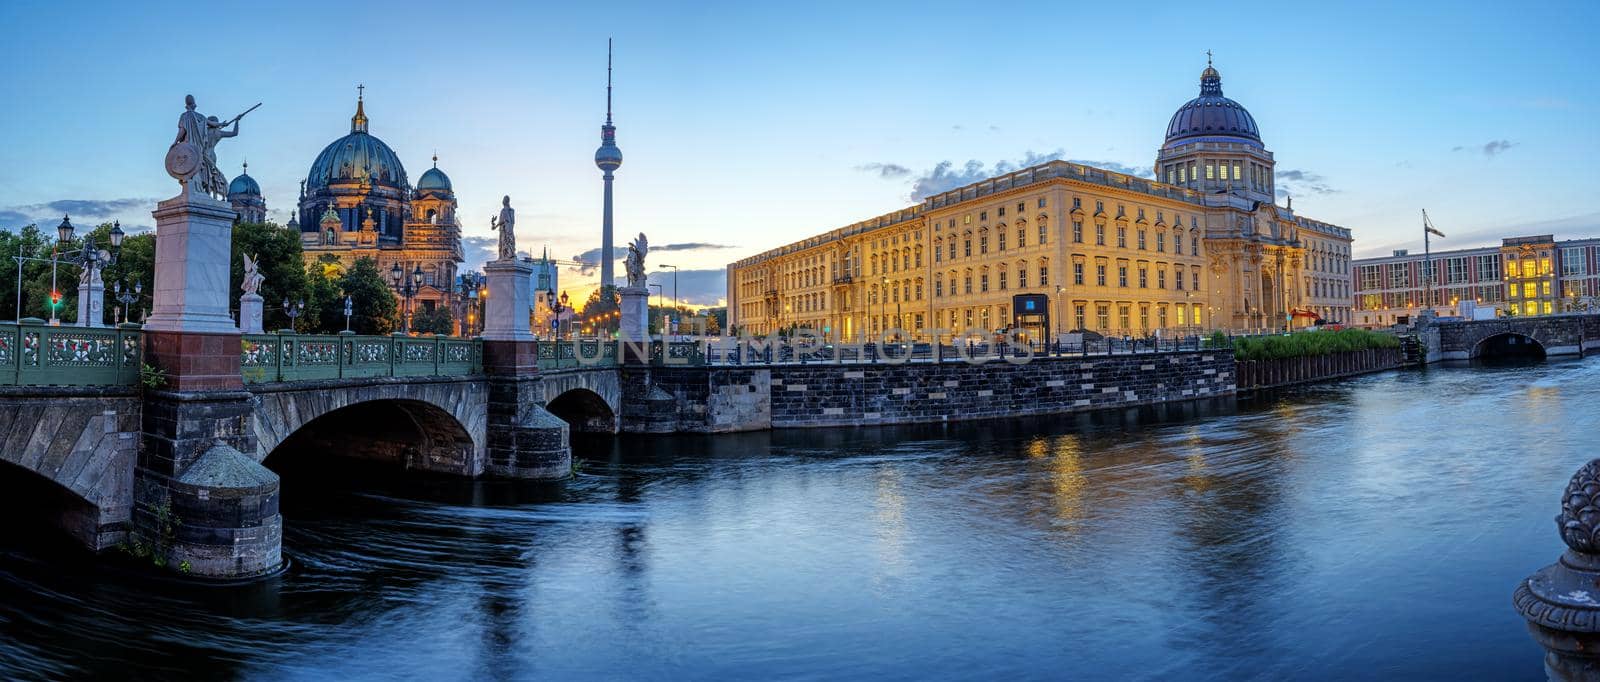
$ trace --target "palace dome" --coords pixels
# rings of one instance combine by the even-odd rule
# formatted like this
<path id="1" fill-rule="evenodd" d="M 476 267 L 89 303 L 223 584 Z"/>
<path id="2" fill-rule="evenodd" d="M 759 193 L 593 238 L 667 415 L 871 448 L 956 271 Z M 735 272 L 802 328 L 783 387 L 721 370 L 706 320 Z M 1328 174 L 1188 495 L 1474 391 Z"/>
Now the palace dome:
<path id="1" fill-rule="evenodd" d="M 358 109 L 352 120 L 352 133 L 333 141 L 315 158 L 307 177 L 307 190 L 322 189 L 333 183 L 348 182 L 356 183 L 368 178 L 373 185 L 404 189 L 407 185 L 407 178 L 403 165 L 390 147 L 380 139 L 368 133 L 363 104 L 358 99 Z"/>
<path id="2" fill-rule="evenodd" d="M 1181 106 L 1170 119 L 1164 146 L 1169 148 L 1175 145 L 1204 140 L 1224 142 L 1241 142 L 1259 147 L 1263 144 L 1254 118 L 1243 105 L 1222 95 L 1220 73 L 1209 64 L 1201 75 L 1200 95 Z"/>
<path id="3" fill-rule="evenodd" d="M 434 166 L 422 174 L 416 186 L 416 190 L 452 191 L 452 187 L 451 182 L 447 175 Z"/>
<path id="4" fill-rule="evenodd" d="M 227 194 L 231 197 L 235 195 L 242 195 L 261 196 L 262 192 L 257 182 L 246 173 L 242 173 L 229 183 Z"/>

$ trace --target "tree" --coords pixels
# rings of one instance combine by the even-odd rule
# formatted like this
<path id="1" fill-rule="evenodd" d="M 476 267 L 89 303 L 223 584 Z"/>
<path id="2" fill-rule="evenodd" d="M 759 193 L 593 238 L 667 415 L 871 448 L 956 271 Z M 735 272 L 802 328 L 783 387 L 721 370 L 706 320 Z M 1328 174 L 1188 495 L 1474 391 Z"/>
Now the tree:
<path id="1" fill-rule="evenodd" d="M 306 265 L 303 272 L 305 309 L 299 320 L 298 330 L 307 333 L 335 333 L 344 329 L 342 281 L 343 273 L 337 257 L 331 254 L 324 254 L 316 261 Z"/>
<path id="2" fill-rule="evenodd" d="M 398 304 L 394 294 L 373 260 L 365 257 L 357 260 L 340 281 L 341 290 L 353 299 L 354 314 L 352 318 L 352 330 L 362 334 L 388 334 L 396 329 Z"/>
<path id="3" fill-rule="evenodd" d="M 424 334 L 429 333 L 448 335 L 453 332 L 453 320 L 449 308 L 444 306 L 438 306 L 430 311 L 421 311 L 414 313 L 411 325 L 413 331 Z"/>
<path id="4" fill-rule="evenodd" d="M 259 293 L 264 300 L 263 329 L 278 329 L 287 327 L 289 320 L 280 303 L 286 298 L 292 302 L 306 300 L 308 314 L 310 310 L 307 270 L 303 265 L 302 251 L 299 233 L 271 223 L 241 223 L 233 226 L 230 272 L 230 307 L 236 307 L 243 280 L 243 254 L 250 254 L 258 260 L 260 272 L 265 278 Z M 302 329 L 310 320 L 310 314 L 302 317 Z"/>
<path id="5" fill-rule="evenodd" d="M 605 330 L 613 330 L 619 327 L 618 315 L 612 315 L 620 310 L 620 304 L 614 287 L 604 286 L 592 292 L 580 310 L 579 314 L 585 325 L 593 327 L 598 332 Z"/>
<path id="6" fill-rule="evenodd" d="M 105 308 L 111 312 L 111 321 L 142 321 L 151 306 L 154 289 L 154 264 L 156 236 L 154 231 L 125 236 L 117 262 L 105 268 L 102 277 L 105 287 Z M 122 303 L 115 298 L 117 282 L 121 284 L 125 292 L 132 292 L 138 284 L 143 289 L 127 305 L 126 320 L 122 318 Z M 92 235 L 97 245 L 110 243 L 108 226 L 103 225 L 93 231 Z"/>

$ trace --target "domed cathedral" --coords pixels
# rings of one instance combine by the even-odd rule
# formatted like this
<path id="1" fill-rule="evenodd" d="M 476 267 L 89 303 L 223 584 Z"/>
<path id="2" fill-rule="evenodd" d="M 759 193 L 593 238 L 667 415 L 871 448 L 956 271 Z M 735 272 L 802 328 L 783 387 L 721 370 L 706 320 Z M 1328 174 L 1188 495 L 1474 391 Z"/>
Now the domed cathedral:
<path id="1" fill-rule="evenodd" d="M 463 258 L 456 199 L 448 176 L 437 167 L 437 154 L 432 167 L 423 173 L 413 189 L 402 162 L 387 144 L 369 132 L 369 120 L 364 110 L 364 97 L 359 95 L 349 133 L 327 145 L 316 158 L 302 184 L 297 217 L 290 224 L 299 226 L 305 261 L 310 264 L 329 254 L 336 256 L 340 267 L 348 267 L 361 257 L 372 258 L 386 278 L 396 262 L 406 274 L 420 266 L 423 273 L 421 292 L 414 295 L 417 313 L 450 305 L 451 287 Z"/>
<path id="2" fill-rule="evenodd" d="M 236 214 L 235 223 L 264 223 L 266 219 L 266 206 L 260 186 L 255 179 L 248 175 L 248 163 L 245 163 L 241 174 L 231 181 L 228 188 L 227 198 Z"/>
<path id="3" fill-rule="evenodd" d="M 1301 226 L 1329 234 L 1311 235 L 1349 245 L 1349 230 L 1296 217 L 1290 207 L 1275 205 L 1275 164 L 1273 154 L 1265 148 L 1256 120 L 1243 105 L 1223 95 L 1221 74 L 1211 63 L 1209 52 L 1206 68 L 1201 72 L 1199 95 L 1182 105 L 1172 116 L 1154 165 L 1157 180 L 1194 190 L 1202 196 L 1205 207 L 1205 248 L 1209 260 L 1210 294 L 1214 325 L 1239 329 L 1277 328 L 1309 325 L 1316 319 L 1315 310 L 1327 310 L 1340 298 L 1322 295 L 1305 270 L 1307 243 L 1301 239 Z"/>

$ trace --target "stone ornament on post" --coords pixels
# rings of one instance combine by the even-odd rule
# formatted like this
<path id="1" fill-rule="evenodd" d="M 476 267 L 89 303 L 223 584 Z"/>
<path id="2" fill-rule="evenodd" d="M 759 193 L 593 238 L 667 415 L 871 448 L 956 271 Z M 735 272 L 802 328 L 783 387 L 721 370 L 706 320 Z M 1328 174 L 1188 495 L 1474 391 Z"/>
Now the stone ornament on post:
<path id="1" fill-rule="evenodd" d="M 1555 563 L 1536 572 L 1521 583 L 1513 594 L 1515 609 L 1527 620 L 1530 634 L 1545 650 L 1545 670 L 1549 679 L 1563 681 L 1600 680 L 1600 459 L 1594 459 L 1580 468 L 1567 485 L 1556 521 L 1562 539 L 1569 549 Z"/>
<path id="2" fill-rule="evenodd" d="M 242 254 L 244 262 L 244 275 L 241 287 L 239 327 L 241 332 L 247 334 L 263 334 L 263 299 L 259 293 L 259 287 L 264 281 L 264 277 L 259 271 L 259 262 L 249 254 Z"/>

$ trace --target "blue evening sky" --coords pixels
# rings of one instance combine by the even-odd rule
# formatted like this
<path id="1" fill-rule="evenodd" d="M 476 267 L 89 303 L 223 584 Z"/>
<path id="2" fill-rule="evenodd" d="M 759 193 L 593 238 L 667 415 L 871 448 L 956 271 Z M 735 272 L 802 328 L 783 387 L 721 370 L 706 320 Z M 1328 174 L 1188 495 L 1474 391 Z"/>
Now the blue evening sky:
<path id="1" fill-rule="evenodd" d="M 909 205 L 915 190 L 962 181 L 969 160 L 992 168 L 1050 154 L 1112 167 L 1149 168 L 1172 110 L 1195 95 L 1207 48 L 1215 51 L 1226 94 L 1252 110 L 1298 212 L 1354 229 L 1358 257 L 1419 245 L 1422 207 L 1448 236 L 1440 248 L 1481 244 L 1511 234 L 1600 235 L 1589 164 L 1599 156 L 1600 60 L 1593 48 L 1600 3 L 1325 3 L 1304 7 L 1281 3 L 675 3 L 277 2 L 168 4 L 10 1 L 0 4 L 4 144 L 0 146 L 0 228 L 55 223 L 66 208 L 83 224 L 119 217 L 125 225 L 150 225 L 154 202 L 177 189 L 160 167 L 186 92 L 195 94 L 202 112 L 226 117 L 262 101 L 218 154 L 230 178 L 247 157 L 276 221 L 286 221 L 299 181 L 322 146 L 348 132 L 358 82 L 365 84 L 372 131 L 397 151 L 415 182 L 436 150 L 457 191 L 475 265 L 487 251 L 488 223 L 502 193 L 513 196 L 521 247 L 568 258 L 598 248 L 601 186 L 592 158 L 604 112 L 605 40 L 617 39 L 616 119 L 625 160 L 617 179 L 617 244 L 643 230 L 655 246 L 676 245 L 650 259 L 683 268 L 682 294 L 709 303 L 722 295 L 721 266 L 745 255 Z M 575 295 L 594 281 L 574 272 L 562 276 Z"/>

